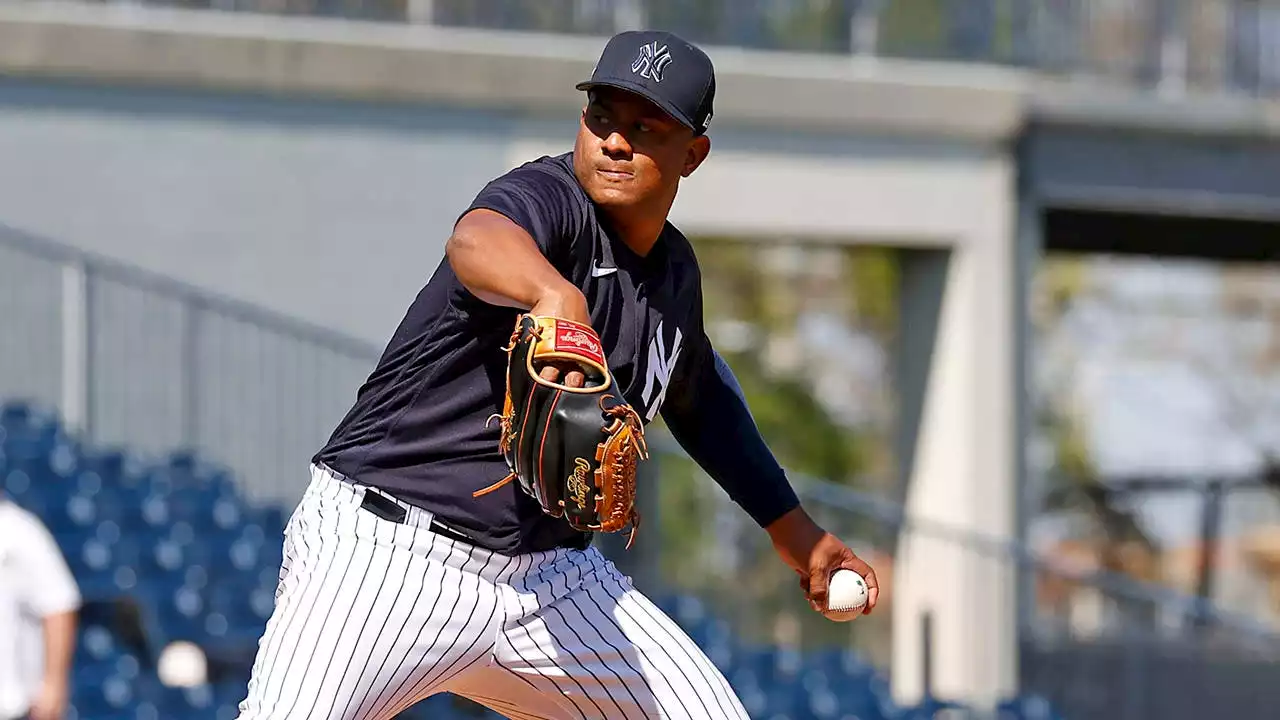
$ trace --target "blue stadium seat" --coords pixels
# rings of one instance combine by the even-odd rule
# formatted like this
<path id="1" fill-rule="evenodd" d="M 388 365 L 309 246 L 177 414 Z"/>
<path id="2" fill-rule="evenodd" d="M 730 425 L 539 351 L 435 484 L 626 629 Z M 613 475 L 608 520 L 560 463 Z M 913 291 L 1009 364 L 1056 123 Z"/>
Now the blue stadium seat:
<path id="1" fill-rule="evenodd" d="M 246 513 L 243 504 L 237 496 L 216 494 L 214 502 L 210 511 L 210 515 L 214 529 L 222 535 L 234 534 L 242 531 L 246 521 Z"/>
<path id="2" fill-rule="evenodd" d="M 252 505 L 239 495 L 230 473 L 190 452 L 179 452 L 147 465 L 120 448 L 85 449 L 66 436 L 56 420 L 26 406 L 0 406 L 0 484 L 21 503 L 38 510 L 55 533 L 88 599 L 128 596 L 139 603 L 150 650 L 182 638 L 204 646 L 215 674 L 208 687 L 185 689 L 163 687 L 151 668 L 140 669 L 139 653 L 150 654 L 112 634 L 105 619 L 85 617 L 76 659 L 77 693 L 71 720 L 94 718 L 232 720 L 244 695 L 253 654 L 273 608 L 288 507 Z M 731 628 L 699 596 L 673 595 L 658 599 L 659 606 L 697 642 L 725 674 L 752 717 L 781 720 L 881 720 L 931 716 L 941 705 L 936 702 L 904 710 L 894 706 L 885 678 L 854 651 L 839 649 L 800 653 L 772 646 L 743 646 Z M 438 695 L 401 714 L 401 719 L 479 717 L 449 695 Z M 1001 706 L 1000 720 L 1060 720 L 1041 698 L 1012 698 Z"/>
<path id="3" fill-rule="evenodd" d="M 1003 701 L 998 706 L 997 720 L 1062 720 L 1062 716 L 1058 714 L 1047 699 L 1037 695 L 1025 695 Z"/>
<path id="4" fill-rule="evenodd" d="M 47 528 L 56 536 L 86 537 L 92 535 L 98 524 L 98 508 L 92 498 L 78 494 L 69 489 L 66 493 L 56 498 L 51 498 L 42 519 Z"/>
<path id="5" fill-rule="evenodd" d="M 139 601 L 144 604 L 144 613 L 147 632 L 153 646 L 161 647 L 177 640 L 186 640 L 202 645 L 206 639 L 204 628 L 205 603 L 201 593 L 184 585 L 171 593 L 140 596 Z"/>
<path id="6" fill-rule="evenodd" d="M 247 508 L 245 513 L 246 524 L 256 525 L 261 531 L 266 542 L 277 544 L 281 541 L 287 521 L 287 514 L 284 508 L 272 505 Z"/>
<path id="7" fill-rule="evenodd" d="M 769 699 L 764 690 L 757 685 L 746 685 L 734 688 L 749 716 L 755 718 L 764 716 L 768 709 Z"/>
<path id="8" fill-rule="evenodd" d="M 31 415 L 32 411 L 30 406 L 26 401 L 20 400 L 9 400 L 0 406 L 0 426 L 7 428 L 21 427 L 26 425 Z"/>
<path id="9" fill-rule="evenodd" d="M 183 577 L 189 566 L 184 547 L 169 537 L 159 536 L 148 542 L 139 541 L 136 537 L 129 540 L 131 544 L 136 543 L 139 548 L 140 560 L 138 564 L 139 571 L 143 577 L 149 580 L 175 579 Z"/>
<path id="10" fill-rule="evenodd" d="M 812 720 L 811 714 L 809 710 L 809 695 L 803 687 L 796 684 L 784 682 L 775 682 L 768 685 L 765 690 L 768 701 L 766 712 L 776 715 L 786 715 L 795 720 Z"/>
<path id="11" fill-rule="evenodd" d="M 252 574 L 258 570 L 266 568 L 278 568 L 282 561 L 282 546 L 280 542 L 258 542 L 252 539 L 241 537 L 232 542 L 227 549 L 228 558 L 231 565 L 236 571 L 247 574 Z"/>
<path id="12" fill-rule="evenodd" d="M 274 606 L 274 593 L 241 581 L 217 584 L 211 589 L 208 602 L 209 612 L 205 619 L 205 629 L 212 642 L 244 652 L 251 646 L 255 647 L 265 628 Z"/>
<path id="13" fill-rule="evenodd" d="M 820 668 L 829 679 L 845 679 L 857 682 L 866 682 L 874 672 L 874 668 L 861 656 L 855 650 L 844 648 L 827 650 L 815 651 L 810 659 L 813 666 Z"/>
<path id="14" fill-rule="evenodd" d="M 169 511 L 172 521 L 187 521 L 199 532 L 211 531 L 216 527 L 214 521 L 214 509 L 219 499 L 216 491 L 196 486 L 178 486 L 166 496 L 169 506 Z"/>
<path id="15" fill-rule="evenodd" d="M 452 695 L 441 693 L 421 701 L 397 715 L 395 720 L 460 720 L 465 717 L 469 720 L 474 719 L 474 715 L 463 715 L 458 711 L 459 703 Z M 501 718 L 495 713 L 487 712 L 480 717 L 490 718 Z"/>
<path id="16" fill-rule="evenodd" d="M 97 519 L 114 521 L 124 526 L 133 527 L 142 522 L 142 503 L 144 495 L 139 487 L 122 483 L 116 478 L 105 477 L 96 470 L 82 468 L 74 476 L 72 492 L 75 497 L 83 498 L 92 504 Z"/>
<path id="17" fill-rule="evenodd" d="M 835 701 L 842 715 L 852 715 L 865 720 L 876 720 L 892 715 L 893 703 L 886 698 L 878 698 L 865 683 L 841 683 L 832 685 L 828 691 Z M 811 707 L 818 698 L 827 697 L 820 692 L 810 696 Z"/>
<path id="18" fill-rule="evenodd" d="M 75 708 L 77 716 L 81 718 L 95 718 L 131 712 L 136 706 L 137 699 L 135 694 L 136 678 L 126 676 L 116 673 L 114 668 L 100 668 L 94 667 L 77 670 L 71 701 Z"/>
<path id="19" fill-rule="evenodd" d="M 70 471 L 66 466 L 66 461 L 75 457 L 77 446 L 63 435 L 56 419 L 33 420 L 23 425 L 6 425 L 3 440 L 3 451 L 10 460 L 41 460 L 56 469 L 62 470 L 64 475 Z"/>
<path id="20" fill-rule="evenodd" d="M 10 453 L 6 457 L 6 471 L 4 479 L 4 486 L 7 494 L 20 501 L 30 496 L 43 498 L 46 503 L 66 495 L 66 480 L 58 475 L 50 463 L 47 456 L 40 454 L 30 457 L 26 457 Z"/>
<path id="21" fill-rule="evenodd" d="M 86 623 L 79 627 L 77 633 L 77 662 L 89 664 L 110 662 L 117 659 L 121 655 L 121 651 L 117 644 L 115 635 L 105 626 L 95 623 Z"/>
<path id="22" fill-rule="evenodd" d="M 148 674 L 138 678 L 135 684 L 135 691 L 141 705 L 149 705 L 156 710 L 161 718 L 216 717 L 219 706 L 214 687 L 209 685 L 200 685 L 192 687 L 172 687 L 164 685 L 155 674 Z"/>
<path id="23" fill-rule="evenodd" d="M 95 537 L 91 537 L 77 546 L 66 547 L 65 557 L 80 587 L 82 595 L 91 600 L 112 598 L 119 595 L 118 571 L 125 570 L 125 574 L 132 571 L 117 564 L 112 546 Z"/>
<path id="24" fill-rule="evenodd" d="M 750 669 L 762 685 L 772 685 L 779 682 L 799 683 L 803 657 L 794 651 L 771 646 L 751 646 L 738 649 L 738 666 Z"/>
<path id="25" fill-rule="evenodd" d="M 233 563 L 232 558 L 231 545 L 221 542 L 191 542 L 182 546 L 185 562 L 188 567 L 197 566 L 204 568 L 210 577 L 215 579 L 242 574 Z"/>
<path id="26" fill-rule="evenodd" d="M 33 474 L 39 472 L 30 466 L 24 467 L 19 464 L 9 468 L 0 480 L 5 492 L 15 503 L 43 519 L 49 512 L 49 505 L 57 500 L 55 494 L 48 492 L 49 483 L 33 478 Z"/>
<path id="27" fill-rule="evenodd" d="M 226 468 L 199 457 L 192 451 L 183 450 L 171 453 L 164 465 L 164 470 L 173 486 L 180 488 L 193 488 L 213 493 L 218 496 L 233 499 L 237 498 L 238 492 L 229 472 Z"/>
<path id="28" fill-rule="evenodd" d="M 247 694 L 247 680 L 222 680 L 213 686 L 215 704 L 221 708 L 231 707 L 235 709 Z"/>
<path id="29" fill-rule="evenodd" d="M 98 476 L 105 487 L 133 487 L 137 480 L 130 477 L 127 471 L 128 457 L 124 449 L 105 449 L 81 450 L 78 466 L 81 473 L 92 473 Z"/>

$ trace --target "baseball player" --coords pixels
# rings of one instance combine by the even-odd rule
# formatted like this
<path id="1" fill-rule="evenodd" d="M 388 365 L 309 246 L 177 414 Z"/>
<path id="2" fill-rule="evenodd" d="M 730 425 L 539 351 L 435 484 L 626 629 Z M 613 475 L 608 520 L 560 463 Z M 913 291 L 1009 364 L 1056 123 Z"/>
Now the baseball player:
<path id="1" fill-rule="evenodd" d="M 81 604 L 80 591 L 54 538 L 37 516 L 0 493 L 0 589 L 0 720 L 61 720 L 67 711 L 70 694 L 70 676 L 76 640 L 77 612 Z"/>
<path id="2" fill-rule="evenodd" d="M 699 268 L 689 241 L 666 220 L 680 181 L 707 159 L 716 80 L 711 60 L 695 46 L 670 33 L 636 30 L 610 38 L 589 81 L 572 151 L 527 162 L 487 184 L 460 215 L 446 246 L 446 256 L 411 305 L 352 407 L 312 462 L 311 484 L 288 523 L 277 605 L 262 638 L 240 717 L 246 720 L 385 719 L 437 692 L 460 694 L 511 718 L 747 718 L 725 678 L 694 643 L 590 544 L 592 535 L 553 513 L 517 481 L 502 451 L 511 415 L 507 355 L 521 316 L 552 318 L 576 330 L 563 337 L 598 350 L 626 407 L 617 412 L 650 422 L 661 414 L 674 437 L 741 508 L 769 534 L 781 560 L 795 571 L 814 610 L 824 608 L 827 579 L 836 568 L 854 569 L 869 581 L 869 613 L 877 600 L 875 574 L 847 546 L 810 520 L 755 426 L 738 385 L 704 331 Z M 589 382 L 581 365 L 552 362 L 536 371 L 546 386 L 570 393 Z"/>

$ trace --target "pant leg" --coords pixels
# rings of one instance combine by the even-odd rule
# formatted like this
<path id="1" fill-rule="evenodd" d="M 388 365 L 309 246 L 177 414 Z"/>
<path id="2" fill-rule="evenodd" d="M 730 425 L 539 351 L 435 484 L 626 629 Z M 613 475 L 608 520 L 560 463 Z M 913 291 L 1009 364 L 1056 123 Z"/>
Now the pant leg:
<path id="1" fill-rule="evenodd" d="M 490 709 L 511 720 L 570 720 L 583 717 L 569 700 L 555 693 L 547 693 L 529 680 L 495 663 L 491 663 L 486 666 L 474 668 L 452 681 L 441 689 L 465 697 Z"/>
<path id="2" fill-rule="evenodd" d="M 520 611 L 511 613 L 499 636 L 493 663 L 511 676 L 510 685 L 532 688 L 553 699 L 563 712 L 551 717 L 628 719 L 671 718 L 710 720 L 749 718 L 725 677 L 684 631 L 642 594 L 594 548 L 585 552 L 565 551 L 509 585 Z"/>
<path id="3" fill-rule="evenodd" d="M 389 718 L 416 701 L 439 691 L 441 684 L 490 653 L 502 618 L 502 607 L 492 581 L 482 575 L 510 560 L 436 535 L 422 524 L 392 522 L 359 507 L 365 491 L 316 469 L 311 485 L 287 527 L 281 576 L 275 608 L 259 646 L 245 700 L 240 704 L 240 720 L 317 719 L 369 720 Z"/>

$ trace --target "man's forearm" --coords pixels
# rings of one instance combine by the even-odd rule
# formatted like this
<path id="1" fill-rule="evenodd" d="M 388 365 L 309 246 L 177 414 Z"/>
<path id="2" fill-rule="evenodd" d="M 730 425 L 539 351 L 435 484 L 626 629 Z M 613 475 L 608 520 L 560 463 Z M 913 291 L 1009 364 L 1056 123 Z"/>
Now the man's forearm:
<path id="1" fill-rule="evenodd" d="M 765 527 L 776 550 L 785 562 L 794 568 L 801 569 L 808 567 L 811 553 L 826 532 L 807 514 L 802 506 L 798 505 Z"/>
<path id="2" fill-rule="evenodd" d="M 762 527 L 769 526 L 798 506 L 799 501 L 788 479 L 759 432 L 735 378 L 722 358 L 709 350 L 709 366 L 690 384 L 696 387 L 696 398 L 679 400 L 663 410 L 667 426 L 689 455 L 705 471 Z"/>
<path id="3" fill-rule="evenodd" d="M 67 684 L 74 654 L 77 619 L 76 613 L 72 611 L 48 615 L 43 620 L 43 633 L 45 649 L 44 682 L 50 685 L 63 686 Z"/>

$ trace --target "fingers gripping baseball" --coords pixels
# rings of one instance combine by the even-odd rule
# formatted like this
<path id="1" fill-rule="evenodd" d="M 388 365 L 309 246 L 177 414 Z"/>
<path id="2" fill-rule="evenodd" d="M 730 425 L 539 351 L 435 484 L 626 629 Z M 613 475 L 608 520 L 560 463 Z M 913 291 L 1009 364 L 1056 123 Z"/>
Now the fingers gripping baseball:
<path id="1" fill-rule="evenodd" d="M 817 612 L 826 613 L 830 606 L 830 579 L 837 570 L 843 569 L 852 570 L 862 577 L 867 587 L 867 601 L 860 613 L 869 614 L 874 610 L 878 597 L 878 583 L 874 570 L 865 562 L 859 558 L 842 542 L 828 533 L 814 547 L 806 570 L 798 570 L 800 577 L 800 584 L 805 593 L 811 607 Z"/>

